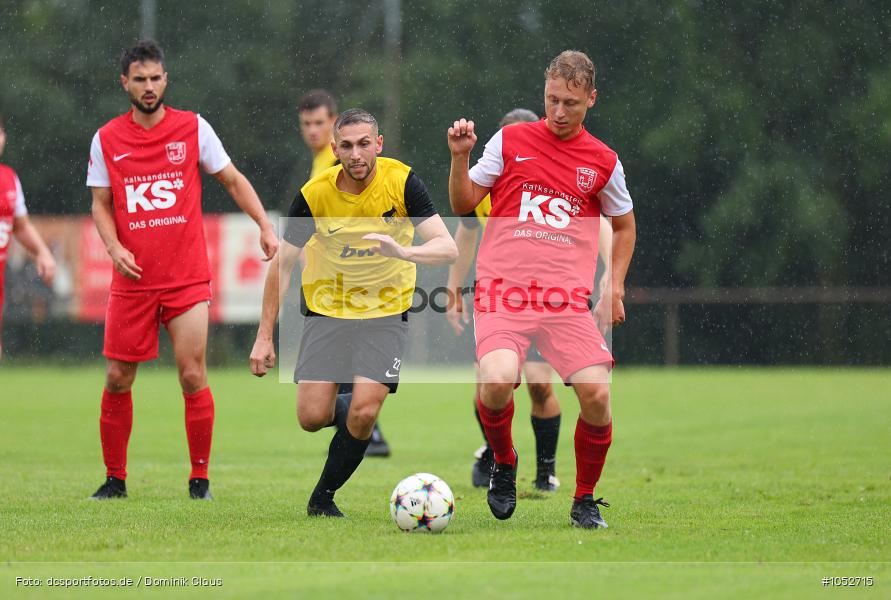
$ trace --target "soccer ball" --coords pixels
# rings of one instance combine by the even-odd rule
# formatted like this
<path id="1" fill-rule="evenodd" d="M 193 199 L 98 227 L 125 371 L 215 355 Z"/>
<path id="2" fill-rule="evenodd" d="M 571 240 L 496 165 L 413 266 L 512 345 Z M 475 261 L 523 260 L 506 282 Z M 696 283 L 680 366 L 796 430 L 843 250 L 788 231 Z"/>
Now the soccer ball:
<path id="1" fill-rule="evenodd" d="M 448 485 L 437 476 L 427 473 L 418 473 L 401 480 L 392 493 L 390 501 L 390 513 L 397 526 L 405 532 L 423 532 L 438 533 L 445 529 L 454 515 L 454 497 Z"/>

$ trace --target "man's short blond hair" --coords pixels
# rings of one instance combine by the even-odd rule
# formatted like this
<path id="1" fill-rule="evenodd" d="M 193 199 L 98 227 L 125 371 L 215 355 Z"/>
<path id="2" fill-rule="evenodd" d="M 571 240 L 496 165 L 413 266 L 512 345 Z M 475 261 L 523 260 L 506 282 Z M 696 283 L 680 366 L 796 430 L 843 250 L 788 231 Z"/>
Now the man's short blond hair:
<path id="1" fill-rule="evenodd" d="M 592 61 L 585 53 L 573 50 L 566 50 L 553 59 L 545 72 L 545 79 L 561 78 L 576 86 L 583 87 L 587 91 L 595 90 L 595 67 Z"/>

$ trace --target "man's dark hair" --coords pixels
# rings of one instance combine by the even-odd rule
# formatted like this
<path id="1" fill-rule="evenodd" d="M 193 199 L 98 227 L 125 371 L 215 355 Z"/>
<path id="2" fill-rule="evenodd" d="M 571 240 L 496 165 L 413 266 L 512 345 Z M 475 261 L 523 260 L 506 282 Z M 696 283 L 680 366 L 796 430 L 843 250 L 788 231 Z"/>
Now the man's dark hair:
<path id="1" fill-rule="evenodd" d="M 372 125 L 376 133 L 378 130 L 378 124 L 374 116 L 366 110 L 359 108 L 355 108 L 347 110 L 340 114 L 335 122 L 334 127 L 335 132 L 349 125 L 364 123 Z"/>
<path id="2" fill-rule="evenodd" d="M 321 107 L 327 108 L 330 115 L 337 115 L 337 106 L 333 97 L 328 91 L 321 89 L 315 89 L 306 93 L 301 99 L 297 108 L 299 114 L 305 111 L 311 111 Z"/>
<path id="3" fill-rule="evenodd" d="M 164 66 L 165 62 L 165 57 L 163 49 L 153 40 L 144 39 L 138 41 L 134 47 L 124 50 L 120 58 L 121 70 L 122 75 L 127 76 L 129 72 L 130 65 L 135 62 L 157 62 Z"/>

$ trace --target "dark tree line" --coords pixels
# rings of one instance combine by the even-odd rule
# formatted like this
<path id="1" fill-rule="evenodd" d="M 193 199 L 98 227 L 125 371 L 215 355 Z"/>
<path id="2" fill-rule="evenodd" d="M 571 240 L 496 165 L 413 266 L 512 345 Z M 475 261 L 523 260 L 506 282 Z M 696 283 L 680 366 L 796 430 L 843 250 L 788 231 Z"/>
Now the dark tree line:
<path id="1" fill-rule="evenodd" d="M 399 158 L 414 166 L 431 189 L 440 208 L 447 212 L 448 155 L 444 129 L 458 116 L 474 117 L 484 140 L 505 111 L 518 105 L 542 112 L 542 73 L 551 57 L 567 47 L 586 50 L 598 66 L 599 101 L 587 120 L 589 130 L 620 152 L 636 204 L 640 240 L 629 283 L 640 286 L 891 285 L 891 214 L 888 189 L 891 177 L 891 6 L 881 1 L 795 3 L 765 0 L 742 3 L 697 1 L 594 3 L 589 0 L 477 2 L 466 0 L 402 0 L 401 62 L 396 66 L 385 52 L 383 3 L 310 1 L 296 3 L 237 0 L 217 3 L 158 0 L 157 37 L 169 52 L 169 104 L 201 112 L 215 127 L 237 164 L 248 175 L 269 207 L 283 210 L 308 171 L 310 161 L 297 133 L 295 103 L 311 87 L 329 87 L 346 107 L 359 105 L 385 117 L 392 113 L 387 94 L 396 69 L 400 98 L 398 123 L 383 121 L 383 135 L 400 140 Z M 20 172 L 33 213 L 87 213 L 90 197 L 83 185 L 90 137 L 99 124 L 128 108 L 118 84 L 117 54 L 137 37 L 140 26 L 138 5 L 80 0 L 6 2 L 0 10 L 0 110 L 6 117 L 10 137 L 4 160 Z M 206 187 L 206 210 L 231 210 L 226 194 L 212 183 Z"/>

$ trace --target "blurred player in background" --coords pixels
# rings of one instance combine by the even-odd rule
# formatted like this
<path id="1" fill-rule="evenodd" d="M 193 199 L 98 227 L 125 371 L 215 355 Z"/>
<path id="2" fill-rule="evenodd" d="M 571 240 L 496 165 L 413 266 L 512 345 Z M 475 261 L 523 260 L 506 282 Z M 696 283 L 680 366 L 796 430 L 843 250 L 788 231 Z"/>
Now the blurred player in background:
<path id="1" fill-rule="evenodd" d="M 144 40 L 122 53 L 120 82 L 133 108 L 103 125 L 93 137 L 87 179 L 93 197 L 92 212 L 95 225 L 114 264 L 114 270 L 105 325 L 104 355 L 107 359 L 107 376 L 102 396 L 100 430 L 107 479 L 91 498 L 99 500 L 126 496 L 126 454 L 132 426 L 132 388 L 139 363 L 157 358 L 159 327 L 162 323 L 170 334 L 185 405 L 185 422 L 191 465 L 189 497 L 210 501 L 208 470 L 214 419 L 214 400 L 207 381 L 206 354 L 211 279 L 202 218 L 200 169 L 211 174 L 223 185 L 239 207 L 260 227 L 260 246 L 267 260 L 274 258 L 278 247 L 277 236 L 252 185 L 233 165 L 212 127 L 200 115 L 164 106 L 164 95 L 168 81 L 163 50 L 154 42 Z"/>
<path id="2" fill-rule="evenodd" d="M 611 218 L 613 230 L 609 298 L 602 298 L 594 313 L 603 314 L 603 305 L 609 303 L 611 326 L 624 322 L 624 282 L 635 244 L 635 221 L 622 166 L 615 152 L 587 132 L 582 124 L 587 110 L 596 104 L 595 66 L 583 52 L 565 51 L 554 59 L 545 72 L 544 100 L 546 119 L 532 123 L 519 123 L 499 131 L 487 143 L 482 157 L 470 171 L 468 157 L 476 141 L 473 121 L 456 120 L 448 132 L 448 144 L 452 157 L 449 187 L 451 205 L 456 214 L 467 214 L 491 192 L 492 209 L 479 252 L 474 308 L 475 331 L 481 383 L 478 407 L 481 421 L 495 458 L 487 500 L 495 518 L 509 519 L 516 507 L 516 475 L 518 456 L 512 442 L 513 392 L 531 340 L 535 340 L 543 357 L 575 391 L 581 407 L 575 433 L 576 488 L 569 518 L 572 525 L 591 529 L 607 527 L 598 507 L 609 505 L 593 495 L 611 442 L 612 426 L 608 377 L 615 362 L 587 305 L 592 294 L 601 213 Z"/>
<path id="3" fill-rule="evenodd" d="M 341 113 L 335 124 L 335 151 L 341 164 L 322 173 L 305 184 L 292 203 L 280 258 L 273 259 L 265 284 L 261 320 L 250 359 L 252 374 L 262 377 L 276 363 L 272 335 L 280 301 L 280 287 L 288 282 L 301 247 L 314 237 L 318 250 L 308 254 L 302 281 L 302 301 L 305 318 L 296 370 L 298 421 L 304 430 L 314 432 L 331 425 L 336 427 L 321 476 L 307 503 L 308 516 L 344 517 L 333 498 L 362 462 L 379 411 L 388 393 L 396 392 L 407 337 L 408 315 L 415 289 L 416 263 L 437 265 L 454 262 L 458 252 L 422 181 L 411 168 L 394 159 L 378 157 L 384 145 L 375 118 L 365 110 L 353 109 Z M 353 382 L 352 402 L 346 405 L 336 393 L 339 382 Z M 412 245 L 415 232 L 425 241 L 417 246 Z"/>
<path id="4" fill-rule="evenodd" d="M 0 359 L 2 359 L 2 326 L 4 299 L 4 276 L 9 249 L 13 235 L 17 239 L 33 258 L 39 276 L 48 284 L 52 282 L 56 269 L 56 265 L 52 255 L 42 238 L 29 219 L 21 182 L 12 167 L 0 164 Z M 2 157 L 6 143 L 6 129 L 2 115 L 0 115 L 0 157 Z"/>
<path id="5" fill-rule="evenodd" d="M 332 149 L 333 133 L 333 125 L 338 115 L 336 103 L 332 95 L 325 90 L 317 89 L 306 93 L 301 99 L 298 105 L 298 111 L 300 131 L 305 144 L 312 151 L 313 157 L 310 180 L 325 170 L 337 164 L 338 160 Z"/>
<path id="6" fill-rule="evenodd" d="M 339 161 L 333 150 L 333 127 L 338 115 L 336 102 L 328 90 L 316 89 L 304 94 L 298 105 L 298 110 L 300 129 L 303 140 L 314 156 L 309 179 L 313 179 L 323 171 L 338 164 Z M 366 456 L 386 457 L 390 456 L 390 449 L 382 434 L 378 423 L 376 422 L 366 452 Z M 353 383 L 341 383 L 338 388 L 338 394 L 344 394 L 343 401 L 350 403 Z M 305 267 L 305 257 L 307 252 L 313 253 L 315 240 L 311 239 L 301 253 L 301 265 Z"/>

